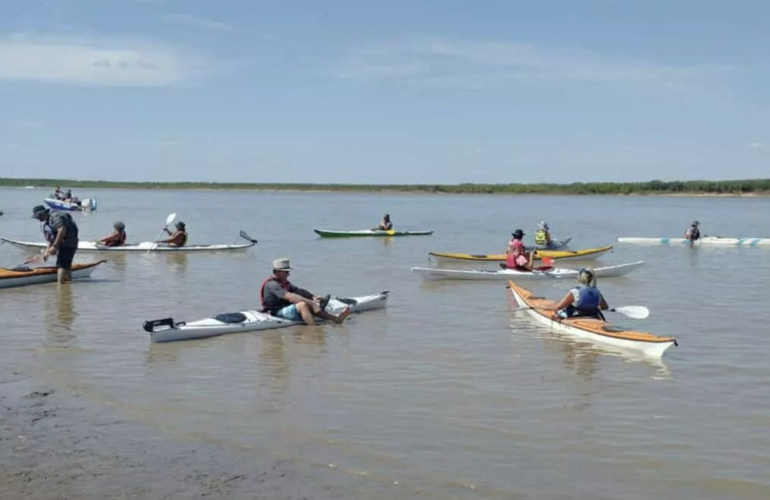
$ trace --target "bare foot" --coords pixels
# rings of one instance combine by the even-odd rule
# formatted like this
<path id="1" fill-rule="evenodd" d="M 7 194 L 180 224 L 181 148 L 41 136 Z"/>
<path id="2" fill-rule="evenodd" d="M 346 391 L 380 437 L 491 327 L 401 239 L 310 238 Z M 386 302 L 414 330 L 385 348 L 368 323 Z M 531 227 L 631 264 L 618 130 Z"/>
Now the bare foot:
<path id="1" fill-rule="evenodd" d="M 335 322 L 335 323 L 340 324 L 351 314 L 351 310 L 348 306 L 336 317 Z"/>

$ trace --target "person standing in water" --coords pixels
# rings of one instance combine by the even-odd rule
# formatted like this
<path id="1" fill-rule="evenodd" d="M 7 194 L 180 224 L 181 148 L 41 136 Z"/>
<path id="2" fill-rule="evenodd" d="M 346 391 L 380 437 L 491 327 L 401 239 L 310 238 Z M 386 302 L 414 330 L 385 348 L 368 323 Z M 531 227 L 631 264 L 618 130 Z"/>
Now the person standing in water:
<path id="1" fill-rule="evenodd" d="M 50 255 L 57 255 L 56 265 L 58 269 L 57 274 L 59 284 L 67 283 L 71 281 L 71 268 L 79 243 L 78 232 L 78 228 L 70 214 L 56 211 L 51 211 L 43 206 L 39 205 L 33 208 L 33 217 L 39 221 L 49 225 L 55 233 L 53 241 L 49 241 L 49 245 L 43 254 L 44 261 L 47 261 Z"/>
<path id="2" fill-rule="evenodd" d="M 685 230 L 684 236 L 690 243 L 691 248 L 696 241 L 700 239 L 699 223 L 700 222 L 696 220 L 692 222 L 690 227 Z"/>

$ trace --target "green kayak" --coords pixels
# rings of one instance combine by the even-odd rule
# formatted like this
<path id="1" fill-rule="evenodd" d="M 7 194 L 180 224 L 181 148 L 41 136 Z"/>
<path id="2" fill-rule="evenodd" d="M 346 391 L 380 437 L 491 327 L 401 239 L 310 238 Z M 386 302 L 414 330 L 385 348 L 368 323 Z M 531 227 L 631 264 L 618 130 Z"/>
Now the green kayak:
<path id="1" fill-rule="evenodd" d="M 338 238 L 341 237 L 379 237 L 420 236 L 431 235 L 434 231 L 408 231 L 386 230 L 366 230 L 340 231 L 320 230 L 316 229 L 315 231 L 319 236 L 324 237 Z"/>

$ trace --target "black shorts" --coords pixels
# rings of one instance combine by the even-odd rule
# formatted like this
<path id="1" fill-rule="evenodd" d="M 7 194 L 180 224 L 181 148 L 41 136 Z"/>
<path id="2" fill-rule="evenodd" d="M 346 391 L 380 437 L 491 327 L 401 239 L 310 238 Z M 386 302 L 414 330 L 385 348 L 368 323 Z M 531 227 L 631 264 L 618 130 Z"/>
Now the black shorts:
<path id="1" fill-rule="evenodd" d="M 60 247 L 57 253 L 57 257 L 56 266 L 63 269 L 67 270 L 71 269 L 73 260 L 78 247 Z"/>

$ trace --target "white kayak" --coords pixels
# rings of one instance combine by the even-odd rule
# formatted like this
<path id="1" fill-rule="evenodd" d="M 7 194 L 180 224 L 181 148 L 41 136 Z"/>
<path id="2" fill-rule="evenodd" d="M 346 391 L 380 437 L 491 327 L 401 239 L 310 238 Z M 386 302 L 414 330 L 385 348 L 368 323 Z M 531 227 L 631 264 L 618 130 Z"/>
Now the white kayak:
<path id="1" fill-rule="evenodd" d="M 418 267 L 412 267 L 412 272 L 418 273 L 424 280 L 459 280 L 482 281 L 492 281 L 516 279 L 517 280 L 574 278 L 579 272 L 578 270 L 562 268 L 545 268 L 529 272 L 511 269 L 491 270 L 466 270 Z M 626 275 L 643 265 L 643 261 L 614 265 L 594 269 L 597 277 L 617 277 Z"/>
<path id="2" fill-rule="evenodd" d="M 177 247 L 155 242 L 145 242 L 133 244 L 127 244 L 115 247 L 102 245 L 91 241 L 80 241 L 78 247 L 78 251 L 97 252 L 205 252 L 245 250 L 255 245 L 258 241 L 250 237 L 245 232 L 241 231 L 240 236 L 248 241 L 247 243 L 237 244 L 188 245 L 183 247 Z M 4 238 L 0 238 L 1 241 L 18 247 L 30 249 L 43 249 L 47 247 L 47 243 L 41 242 L 26 242 Z"/>
<path id="3" fill-rule="evenodd" d="M 713 237 L 707 236 L 699 239 L 694 242 L 694 246 L 744 246 L 748 247 L 763 246 L 770 246 L 770 238 L 733 238 Z M 621 237 L 617 239 L 619 243 L 646 245 L 690 245 L 689 239 L 681 238 L 657 238 L 635 237 Z"/>
<path id="4" fill-rule="evenodd" d="M 191 322 L 176 322 L 171 318 L 148 321 L 144 322 L 143 329 L 149 333 L 152 342 L 165 342 L 206 338 L 229 334 L 268 330 L 304 324 L 305 323 L 292 321 L 255 310 L 246 310 L 238 312 L 221 314 L 213 317 Z M 338 314 L 348 307 L 355 313 L 385 308 L 390 293 L 386 291 L 379 294 L 352 298 L 334 298 L 329 301 L 326 310 L 332 314 Z"/>

